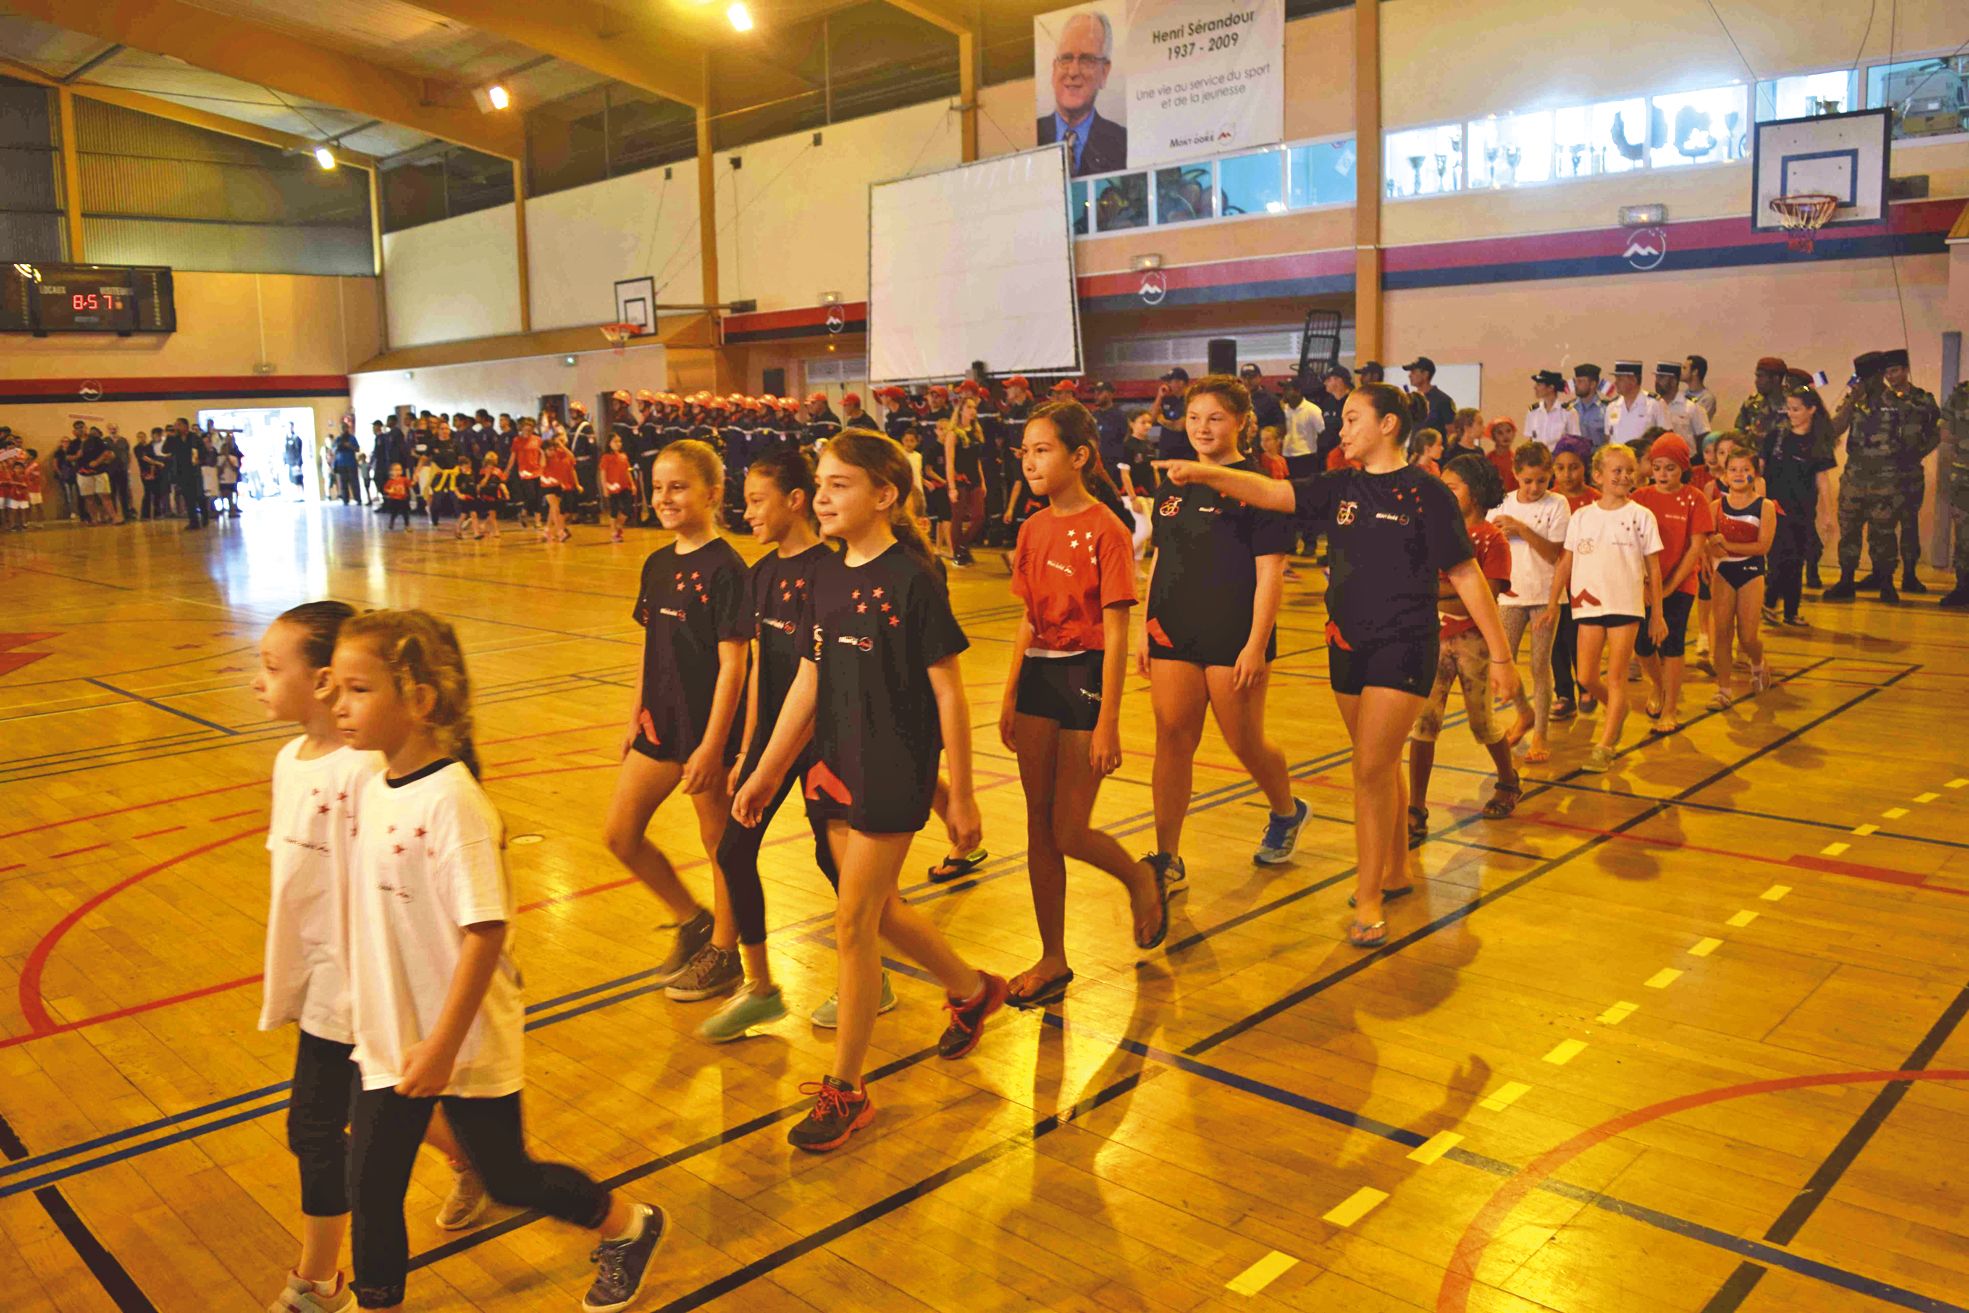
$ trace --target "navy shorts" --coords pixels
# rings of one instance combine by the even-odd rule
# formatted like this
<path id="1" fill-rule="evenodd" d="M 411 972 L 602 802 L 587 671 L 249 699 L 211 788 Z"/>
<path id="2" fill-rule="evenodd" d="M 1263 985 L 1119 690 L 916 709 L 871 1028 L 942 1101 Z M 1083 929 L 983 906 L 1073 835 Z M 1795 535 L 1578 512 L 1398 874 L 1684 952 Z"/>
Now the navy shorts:
<path id="1" fill-rule="evenodd" d="M 1018 677 L 1015 709 L 1018 713 L 1056 721 L 1062 729 L 1089 733 L 1096 727 L 1102 703 L 1104 651 L 1088 651 L 1062 657 L 1025 656 Z"/>
<path id="2" fill-rule="evenodd" d="M 1635 645 L 1636 654 L 1642 656 L 1658 655 L 1664 658 L 1684 657 L 1687 625 L 1696 596 L 1679 590 L 1663 599 L 1663 613 L 1668 632 L 1662 643 L 1657 646 L 1652 640 L 1645 624 L 1640 626 Z"/>
<path id="3" fill-rule="evenodd" d="M 1328 647 L 1329 683 L 1336 694 L 1358 695 L 1367 687 L 1384 687 L 1425 698 L 1430 695 L 1435 682 L 1440 656 L 1440 640 L 1433 633 L 1425 639 L 1405 638 L 1387 640 L 1355 648 L 1331 642 Z"/>

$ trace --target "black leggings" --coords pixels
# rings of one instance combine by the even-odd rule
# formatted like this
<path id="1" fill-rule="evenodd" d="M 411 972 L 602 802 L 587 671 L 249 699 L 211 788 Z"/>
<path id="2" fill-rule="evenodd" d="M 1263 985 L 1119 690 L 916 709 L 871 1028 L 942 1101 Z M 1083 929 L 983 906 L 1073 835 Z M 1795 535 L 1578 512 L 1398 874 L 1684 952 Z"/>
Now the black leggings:
<path id="1" fill-rule="evenodd" d="M 1555 696 L 1570 701 L 1575 699 L 1576 625 L 1569 605 L 1562 605 L 1555 632 L 1550 660 Z"/>
<path id="2" fill-rule="evenodd" d="M 1786 507 L 1776 521 L 1776 531 L 1769 557 L 1770 574 L 1767 586 L 1767 604 L 1781 608 L 1784 618 L 1791 619 L 1797 617 L 1802 597 L 1803 575 L 1813 539 L 1813 509 L 1801 513 L 1798 508 Z"/>
<path id="3" fill-rule="evenodd" d="M 416 1156 L 435 1106 L 441 1102 L 455 1137 L 484 1181 L 490 1198 L 503 1205 L 531 1208 L 571 1224 L 593 1230 L 604 1223 L 610 1203 L 610 1193 L 582 1171 L 566 1165 L 536 1161 L 527 1152 L 523 1136 L 519 1093 L 493 1098 L 410 1098 L 387 1089 L 362 1090 L 356 1095 L 349 1171 L 356 1203 L 352 1239 L 353 1286 L 360 1308 L 387 1308 L 402 1303 L 410 1255 L 403 1208 Z"/>
<path id="4" fill-rule="evenodd" d="M 766 941 L 765 903 L 758 860 L 768 826 L 791 791 L 801 786 L 809 761 L 804 754 L 796 767 L 788 772 L 754 828 L 728 821 L 715 858 L 724 877 L 741 945 L 759 945 Z M 816 864 L 838 893 L 839 878 L 824 822 L 809 813 L 809 824 L 813 832 Z M 744 774 L 749 775 L 757 766 L 761 751 L 756 747 L 746 755 Z"/>
<path id="5" fill-rule="evenodd" d="M 287 1123 L 287 1141 L 299 1164 L 302 1212 L 308 1217 L 336 1217 L 349 1213 L 347 1126 L 358 1081 L 358 1070 L 351 1057 L 353 1046 L 321 1038 L 300 1030 Z"/>

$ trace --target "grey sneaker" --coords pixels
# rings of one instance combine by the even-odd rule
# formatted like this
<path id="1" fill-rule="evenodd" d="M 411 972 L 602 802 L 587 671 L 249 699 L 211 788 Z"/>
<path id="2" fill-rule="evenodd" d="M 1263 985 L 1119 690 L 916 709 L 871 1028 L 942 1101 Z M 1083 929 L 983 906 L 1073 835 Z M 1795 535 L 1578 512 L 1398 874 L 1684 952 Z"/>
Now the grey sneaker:
<path id="1" fill-rule="evenodd" d="M 1294 799 L 1294 812 L 1289 816 L 1268 815 L 1267 823 L 1252 861 L 1261 865 L 1279 865 L 1289 860 L 1296 846 L 1297 838 L 1310 810 L 1304 800 Z"/>
<path id="2" fill-rule="evenodd" d="M 811 1015 L 810 1019 L 813 1026 L 829 1029 L 836 1028 L 838 1023 L 838 994 L 831 994 Z M 882 974 L 881 997 L 877 1015 L 893 1010 L 897 1005 L 897 999 L 892 989 L 889 972 L 885 969 Z"/>
<path id="3" fill-rule="evenodd" d="M 666 997 L 673 1001 L 693 1002 L 731 993 L 744 983 L 743 967 L 736 949 L 722 949 L 707 943 L 670 982 L 665 989 Z"/>
<path id="4" fill-rule="evenodd" d="M 712 1043 L 724 1043 L 742 1039 L 751 1029 L 783 1019 L 787 1014 L 782 990 L 776 985 L 767 992 L 761 992 L 755 984 L 740 990 L 697 1029 L 699 1037 Z"/>
<path id="5" fill-rule="evenodd" d="M 677 928 L 671 952 L 657 969 L 654 978 L 657 982 L 667 984 L 678 977 L 704 947 L 708 946 L 713 932 L 713 919 L 709 910 L 701 908 L 690 920 Z"/>
<path id="6" fill-rule="evenodd" d="M 595 1279 L 582 1304 L 583 1313 L 618 1313 L 634 1303 L 649 1273 L 650 1260 L 665 1236 L 669 1219 L 662 1208 L 649 1205 L 636 1205 L 642 1216 L 642 1231 L 634 1240 L 602 1241 L 591 1253 L 590 1260 L 597 1268 Z"/>
<path id="7" fill-rule="evenodd" d="M 436 1218 L 437 1226 L 448 1231 L 461 1231 L 469 1228 L 478 1221 L 485 1211 L 488 1200 L 484 1181 L 475 1170 L 468 1166 L 462 1169 L 455 1169 L 454 1183 Z"/>
<path id="8" fill-rule="evenodd" d="M 1159 852 L 1152 852 L 1142 857 L 1158 874 L 1171 897 L 1188 890 L 1185 862 L 1180 856 Z"/>
<path id="9" fill-rule="evenodd" d="M 268 1307 L 268 1313 L 342 1313 L 355 1308 L 355 1297 L 346 1282 L 339 1282 L 337 1293 L 327 1296 L 317 1293 L 314 1284 L 290 1272 L 284 1290 Z"/>

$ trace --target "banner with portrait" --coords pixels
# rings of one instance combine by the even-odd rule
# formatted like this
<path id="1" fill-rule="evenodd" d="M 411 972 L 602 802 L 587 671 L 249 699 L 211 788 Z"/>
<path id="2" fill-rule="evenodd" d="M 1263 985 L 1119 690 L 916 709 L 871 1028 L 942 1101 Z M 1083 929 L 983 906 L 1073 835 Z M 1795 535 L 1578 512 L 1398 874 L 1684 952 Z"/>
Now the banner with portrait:
<path id="1" fill-rule="evenodd" d="M 1037 146 L 1067 140 L 1073 176 L 1083 176 L 1203 158 L 1276 144 L 1283 138 L 1285 90 L 1283 62 L 1284 0 L 1096 0 L 1034 17 Z"/>

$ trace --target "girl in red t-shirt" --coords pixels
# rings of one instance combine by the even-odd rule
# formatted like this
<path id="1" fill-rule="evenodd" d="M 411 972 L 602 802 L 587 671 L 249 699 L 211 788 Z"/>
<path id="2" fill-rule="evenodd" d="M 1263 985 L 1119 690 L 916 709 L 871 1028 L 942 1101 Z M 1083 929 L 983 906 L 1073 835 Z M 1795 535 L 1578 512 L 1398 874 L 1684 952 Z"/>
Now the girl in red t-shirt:
<path id="1" fill-rule="evenodd" d="M 599 469 L 603 509 L 613 527 L 611 542 L 623 542 L 624 527 L 636 501 L 634 481 L 620 432 L 611 432 L 606 449 L 600 460 Z"/>
<path id="2" fill-rule="evenodd" d="M 1040 405 L 1025 426 L 1020 457 L 1026 486 L 1050 502 L 1022 525 L 1012 557 L 1012 589 L 1025 604 L 999 716 L 1000 739 L 1017 757 L 1028 813 L 1028 867 L 1041 943 L 1041 959 L 1010 981 L 1008 1003 L 1024 1008 L 1058 1003 L 1073 978 L 1064 943 L 1066 857 L 1093 864 L 1119 880 L 1130 895 L 1135 946 L 1145 950 L 1160 946 L 1168 930 L 1168 884 L 1147 860 L 1133 860 L 1115 839 L 1089 825 L 1100 782 L 1120 765 L 1119 712 L 1128 659 L 1129 613 L 1136 600 L 1132 535 L 1088 487 L 1109 482 L 1099 455 L 1097 424 L 1089 410 L 1069 399 Z"/>
<path id="3" fill-rule="evenodd" d="M 1498 780 L 1481 813 L 1487 820 L 1510 817 L 1524 790 L 1511 751 L 1531 726 L 1522 713 L 1510 731 L 1493 720 L 1487 643 L 1446 574 L 1439 577 L 1439 654 L 1433 687 L 1408 737 L 1410 796 L 1406 821 L 1412 847 L 1428 836 L 1427 798 L 1437 738 L 1440 733 L 1451 684 L 1460 684 L 1471 734 L 1490 753 Z M 1504 490 L 1487 455 L 1465 453 L 1449 460 L 1440 478 L 1458 500 L 1480 572 L 1496 596 L 1510 587 L 1512 551 L 1504 534 L 1486 518 L 1489 510 L 1504 501 Z M 1411 886 L 1383 890 L 1383 899 L 1402 896 Z"/>
<path id="4" fill-rule="evenodd" d="M 543 502 L 540 480 L 544 462 L 542 441 L 535 420 L 528 418 L 521 421 L 520 431 L 513 443 L 506 473 L 506 481 L 516 492 L 519 504 L 518 522 L 521 528 L 533 528 L 541 516 Z"/>
<path id="5" fill-rule="evenodd" d="M 571 537 L 562 510 L 564 502 L 571 502 L 582 490 L 564 429 L 556 427 L 543 456 L 539 483 L 546 505 L 545 523 L 541 531 L 541 541 L 565 541 Z"/>

